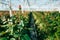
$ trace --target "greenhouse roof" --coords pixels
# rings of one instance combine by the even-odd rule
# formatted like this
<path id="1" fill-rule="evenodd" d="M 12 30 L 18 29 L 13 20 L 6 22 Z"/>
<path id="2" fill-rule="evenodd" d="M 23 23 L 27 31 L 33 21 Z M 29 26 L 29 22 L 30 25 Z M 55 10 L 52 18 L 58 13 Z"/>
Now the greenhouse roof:
<path id="1" fill-rule="evenodd" d="M 44 10 L 42 11 L 49 10 L 60 10 L 60 0 L 11 0 L 12 10 L 19 10 L 19 5 L 21 5 L 23 10 Z M 9 10 L 9 9 L 8 5 L 5 5 L 0 3 L 0 10 Z M 0 0 L 0 2 L 3 2 L 8 4 L 10 2 L 6 2 L 9 0 Z"/>

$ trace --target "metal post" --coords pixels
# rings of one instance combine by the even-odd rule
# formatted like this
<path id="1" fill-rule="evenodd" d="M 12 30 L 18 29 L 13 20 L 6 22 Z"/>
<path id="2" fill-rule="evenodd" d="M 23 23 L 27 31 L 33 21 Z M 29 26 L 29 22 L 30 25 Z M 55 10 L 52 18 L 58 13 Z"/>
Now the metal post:
<path id="1" fill-rule="evenodd" d="M 10 17 L 12 17 L 12 11 L 11 4 L 11 0 L 9 0 L 9 9 Z"/>

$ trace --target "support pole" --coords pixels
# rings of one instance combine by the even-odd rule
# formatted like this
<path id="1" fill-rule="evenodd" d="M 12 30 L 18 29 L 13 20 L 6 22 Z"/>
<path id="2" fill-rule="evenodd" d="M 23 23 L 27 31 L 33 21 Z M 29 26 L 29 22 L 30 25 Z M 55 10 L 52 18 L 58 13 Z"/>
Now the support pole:
<path id="1" fill-rule="evenodd" d="M 11 4 L 11 0 L 9 0 L 9 9 L 10 17 L 12 17 L 12 11 Z"/>

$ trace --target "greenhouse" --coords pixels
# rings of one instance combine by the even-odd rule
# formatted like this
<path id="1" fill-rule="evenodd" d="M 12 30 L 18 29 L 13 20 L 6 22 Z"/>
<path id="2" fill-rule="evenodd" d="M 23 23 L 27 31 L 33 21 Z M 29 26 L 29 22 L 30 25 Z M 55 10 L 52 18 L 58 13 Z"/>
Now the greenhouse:
<path id="1" fill-rule="evenodd" d="M 37 0 L 39 1 L 35 0 L 0 0 L 0 40 L 60 40 L 60 0 L 43 0 L 45 1 L 41 0 Z"/>

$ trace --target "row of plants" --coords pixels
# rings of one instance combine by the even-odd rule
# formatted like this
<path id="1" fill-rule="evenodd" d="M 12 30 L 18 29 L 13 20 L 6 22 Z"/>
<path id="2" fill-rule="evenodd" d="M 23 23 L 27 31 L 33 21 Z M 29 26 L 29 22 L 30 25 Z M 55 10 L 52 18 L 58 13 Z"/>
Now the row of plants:
<path id="1" fill-rule="evenodd" d="M 0 16 L 0 40 L 59 40 L 60 38 L 60 13 L 58 11 L 52 12 L 44 12 L 42 11 L 38 12 L 29 12 L 25 18 L 23 14 L 18 15 L 20 14 L 14 15 L 11 17 L 8 15 L 4 15 Z"/>
<path id="2" fill-rule="evenodd" d="M 60 13 L 57 11 L 53 11 L 55 12 L 37 12 L 39 13 L 34 12 L 35 19 L 37 19 L 36 22 L 37 25 L 38 23 L 38 30 L 39 28 L 38 35 L 38 39 L 41 40 L 60 40 Z"/>
<path id="3" fill-rule="evenodd" d="M 35 30 L 36 28 L 35 28 L 34 18 L 33 18 L 32 12 L 31 13 L 29 13 L 28 17 L 25 17 L 21 14 L 19 15 L 19 14 L 14 15 L 11 17 L 9 15 L 3 15 L 0 17 L 0 37 L 1 39 L 0 40 L 32 40 L 34 39 L 37 40 L 36 37 L 33 37 L 36 36 L 37 34 L 35 34 L 36 30 Z M 31 17 L 31 18 L 30 17 Z M 33 34 L 34 33 L 34 34 Z"/>

